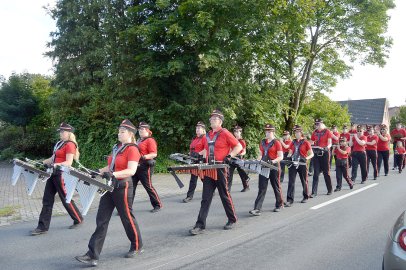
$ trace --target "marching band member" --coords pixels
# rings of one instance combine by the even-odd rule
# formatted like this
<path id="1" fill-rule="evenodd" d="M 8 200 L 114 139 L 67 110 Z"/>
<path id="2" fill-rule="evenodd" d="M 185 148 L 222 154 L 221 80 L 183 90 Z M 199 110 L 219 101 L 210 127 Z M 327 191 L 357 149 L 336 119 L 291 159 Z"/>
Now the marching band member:
<path id="1" fill-rule="evenodd" d="M 227 187 L 227 169 L 214 169 L 202 172 L 205 174 L 203 182 L 203 188 L 201 206 L 196 224 L 189 232 L 192 235 L 200 234 L 204 232 L 206 225 L 206 221 L 215 189 L 217 188 L 220 197 L 228 219 L 228 221 L 224 227 L 225 230 L 233 229 L 237 220 L 232 199 Z M 222 127 L 224 116 L 222 112 L 218 110 L 214 110 L 210 116 L 210 123 L 212 130 L 206 134 L 205 146 L 206 154 L 206 159 L 209 164 L 214 164 L 219 161 L 229 164 L 232 157 L 235 157 L 242 150 L 242 146 L 234 136 L 226 129 Z"/>
<path id="2" fill-rule="evenodd" d="M 283 154 L 283 159 L 286 159 L 288 155 L 292 142 L 289 131 L 284 131 L 283 134 L 283 138 L 280 139 L 280 142 L 282 146 Z M 281 171 L 280 182 L 282 182 L 284 181 L 285 169 L 285 163 L 281 163 L 280 165 L 281 167 Z"/>
<path id="3" fill-rule="evenodd" d="M 361 184 L 364 184 L 367 178 L 367 170 L 366 166 L 367 164 L 367 160 L 365 150 L 365 148 L 367 140 L 366 136 L 363 135 L 364 131 L 362 126 L 358 124 L 357 129 L 357 133 L 352 135 L 350 139 L 349 145 L 352 146 L 352 153 L 351 151 L 352 159 L 352 175 L 351 179 L 354 184 L 357 176 L 358 165 L 360 165 L 361 171 L 361 178 L 362 176 Z"/>
<path id="4" fill-rule="evenodd" d="M 242 182 L 243 188 L 240 192 L 245 192 L 249 190 L 249 180 L 250 180 L 246 172 L 241 168 L 232 164 L 230 164 L 229 174 L 228 187 L 229 192 L 231 192 L 234 170 L 237 169 L 239 175 Z M 246 143 L 241 134 L 242 132 L 242 128 L 238 125 L 233 128 L 233 133 L 235 137 L 239 142 L 243 148 L 241 151 L 237 156 L 238 158 L 242 159 L 242 158 L 246 153 Z"/>
<path id="5" fill-rule="evenodd" d="M 385 176 L 387 176 L 389 171 L 389 146 L 391 139 L 391 137 L 389 133 L 388 135 L 388 130 L 386 125 L 382 123 L 380 132 L 377 134 L 378 136 L 377 150 L 378 152 L 378 175 L 380 172 L 380 168 L 383 160 L 384 168 L 384 172 Z"/>
<path id="6" fill-rule="evenodd" d="M 397 146 L 397 142 L 399 141 L 403 143 L 404 140 L 406 140 L 406 131 L 402 126 L 401 122 L 398 121 L 396 124 L 396 128 L 392 130 L 390 134 L 392 138 L 393 142 L 393 151 L 395 151 L 395 149 Z M 393 170 L 397 169 L 396 168 L 396 165 L 395 158 L 394 156 L 394 166 Z"/>
<path id="7" fill-rule="evenodd" d="M 369 172 L 369 165 L 371 162 L 373 169 L 374 180 L 376 180 L 378 175 L 377 164 L 377 150 L 378 136 L 374 134 L 375 129 L 373 127 L 369 126 L 367 131 L 368 133 L 366 144 L 367 165 L 367 175 Z"/>
<path id="8" fill-rule="evenodd" d="M 258 193 L 253 210 L 249 211 L 250 214 L 254 216 L 259 216 L 261 213 L 262 206 L 267 190 L 269 180 L 274 191 L 276 201 L 275 205 L 274 212 L 279 212 L 283 206 L 282 188 L 280 182 L 280 167 L 279 163 L 283 158 L 283 153 L 281 143 L 275 139 L 275 127 L 270 124 L 266 124 L 264 128 L 265 132 L 265 139 L 262 140 L 260 144 L 260 155 L 257 160 L 261 160 L 272 163 L 274 166 L 278 167 L 278 170 L 271 170 L 268 178 L 260 174 L 258 182 Z"/>
<path id="9" fill-rule="evenodd" d="M 311 144 L 322 148 L 325 150 L 318 149 L 316 148 L 313 150 L 315 155 L 313 159 L 314 163 L 314 171 L 312 187 L 312 193 L 310 198 L 317 196 L 318 184 L 320 172 L 324 172 L 323 173 L 327 189 L 327 195 L 332 195 L 332 185 L 329 167 L 331 166 L 329 164 L 330 159 L 329 154 L 330 154 L 329 150 L 332 144 L 332 135 L 330 130 L 326 128 L 326 127 L 321 119 L 316 119 L 315 124 L 317 128 L 313 133 L 311 137 Z"/>
<path id="10" fill-rule="evenodd" d="M 206 132 L 206 128 L 205 124 L 201 121 L 199 121 L 196 125 L 196 137 L 193 138 L 190 145 L 190 156 L 194 157 L 199 159 L 202 158 L 205 153 L 204 146 L 204 140 Z M 187 197 L 182 202 L 186 203 L 190 202 L 193 198 L 194 194 L 197 184 L 198 174 L 192 170 L 191 175 L 188 192 L 187 193 Z"/>
<path id="11" fill-rule="evenodd" d="M 305 163 L 314 156 L 310 143 L 303 137 L 303 131 L 300 126 L 296 125 L 294 128 L 295 139 L 292 142 L 287 157 L 293 161 L 297 161 Z M 288 168 L 289 174 L 289 179 L 287 195 L 287 200 L 285 204 L 286 207 L 290 207 L 294 202 L 295 188 L 295 184 L 296 176 L 298 173 L 302 184 L 303 190 L 303 196 L 302 203 L 306 203 L 308 199 L 309 194 L 308 189 L 307 165 L 298 165 L 297 167 L 293 164 Z"/>
<path id="12" fill-rule="evenodd" d="M 138 183 L 139 181 L 143 185 L 149 196 L 153 208 L 150 212 L 154 213 L 160 211 L 163 206 L 156 190 L 152 185 L 152 178 L 153 171 L 155 164 L 155 160 L 153 159 L 157 157 L 157 144 L 155 140 L 152 136 L 152 132 L 149 125 L 144 122 L 140 122 L 138 128 L 140 138 L 137 143 L 141 156 L 137 171 L 132 178 L 134 187 L 133 193 L 134 197 Z"/>
<path id="13" fill-rule="evenodd" d="M 96 220 L 97 227 L 90 239 L 88 246 L 89 250 L 85 255 L 74 257 L 80 262 L 94 266 L 96 266 L 106 237 L 108 227 L 114 208 L 116 208 L 120 217 L 130 243 L 130 248 L 124 257 L 131 258 L 142 251 L 142 241 L 140 231 L 132 210 L 133 196 L 133 183 L 131 178 L 137 170 L 138 163 L 140 159 L 140 154 L 135 142 L 136 127 L 129 120 L 125 120 L 119 125 L 118 136 L 119 144 L 114 146 L 111 156 L 108 159 L 108 166 L 98 170 L 106 180 L 113 180 L 114 190 L 103 195 L 100 200 Z"/>
<path id="14" fill-rule="evenodd" d="M 37 228 L 31 231 L 31 235 L 38 235 L 46 233 L 49 229 L 55 197 L 55 194 L 58 193 L 62 203 L 70 216 L 73 220 L 73 224 L 68 228 L 72 229 L 76 228 L 83 222 L 83 218 L 81 214 L 73 200 L 68 204 L 66 201 L 66 192 L 61 171 L 55 168 L 59 165 L 68 166 L 68 167 L 72 165 L 74 159 L 79 160 L 79 152 L 78 147 L 74 133 L 74 128 L 70 125 L 65 123 L 61 123 L 58 129 L 60 137 L 60 141 L 57 142 L 54 148 L 52 157 L 49 158 L 43 161 L 43 163 L 54 167 L 54 170 L 50 178 L 47 180 L 44 192 L 43 201 L 42 200 L 43 206 L 40 214 Z"/>
<path id="15" fill-rule="evenodd" d="M 405 149 L 405 148 L 403 145 L 402 141 L 397 141 L 395 151 L 394 153 L 395 157 L 395 167 L 397 167 L 399 171 L 399 173 L 401 173 L 403 168 L 404 168 Z"/>
<path id="16" fill-rule="evenodd" d="M 353 189 L 353 184 L 348 174 L 349 162 L 348 158 L 351 152 L 351 148 L 347 145 L 347 140 L 345 136 L 341 136 L 339 140 L 340 145 L 335 149 L 336 154 L 337 158 L 336 163 L 336 176 L 337 184 L 336 188 L 333 192 L 337 192 L 341 190 L 342 186 L 342 177 L 346 180 L 349 185 L 350 189 Z"/>

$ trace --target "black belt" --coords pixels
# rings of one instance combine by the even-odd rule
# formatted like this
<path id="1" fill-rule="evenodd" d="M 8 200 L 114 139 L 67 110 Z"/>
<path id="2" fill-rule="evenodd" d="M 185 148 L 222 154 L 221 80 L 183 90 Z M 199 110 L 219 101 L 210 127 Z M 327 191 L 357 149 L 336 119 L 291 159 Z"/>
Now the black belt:
<path id="1" fill-rule="evenodd" d="M 116 179 L 115 177 L 113 178 L 112 179 L 112 184 L 114 188 L 116 188 L 120 187 L 120 183 L 124 183 L 132 181 L 132 179 L 133 178 L 129 177 L 122 179 Z"/>

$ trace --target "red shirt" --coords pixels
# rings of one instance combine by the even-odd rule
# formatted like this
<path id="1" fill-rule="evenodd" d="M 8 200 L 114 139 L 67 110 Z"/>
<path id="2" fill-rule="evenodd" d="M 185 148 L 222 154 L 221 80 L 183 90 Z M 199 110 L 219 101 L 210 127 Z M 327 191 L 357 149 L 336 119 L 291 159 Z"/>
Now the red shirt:
<path id="1" fill-rule="evenodd" d="M 308 156 L 308 152 L 311 150 L 311 146 L 310 142 L 303 139 L 300 140 L 305 140 L 299 148 L 300 156 L 302 157 L 306 157 Z M 294 139 L 294 141 L 290 144 L 290 148 L 287 150 L 291 150 L 293 156 L 295 153 L 295 146 L 293 142 L 296 142 L 297 140 L 298 139 Z"/>
<path id="2" fill-rule="evenodd" d="M 197 153 L 202 152 L 200 151 L 204 150 L 204 141 L 205 141 L 204 137 L 205 135 L 200 136 L 202 137 L 196 137 L 192 139 L 190 146 L 190 153 L 194 152 Z"/>
<path id="3" fill-rule="evenodd" d="M 364 131 L 363 135 L 366 136 L 370 135 L 369 134 L 369 132 L 368 131 Z"/>
<path id="4" fill-rule="evenodd" d="M 396 128 L 392 130 L 390 134 L 391 136 L 392 138 L 393 136 L 394 142 L 401 141 L 401 139 L 399 139 L 405 137 L 406 137 L 406 130 L 403 128 L 402 128 L 399 130 L 396 129 Z M 399 137 L 400 136 L 400 138 L 396 138 L 397 137 Z"/>
<path id="5" fill-rule="evenodd" d="M 60 163 L 66 161 L 66 155 L 69 154 L 75 154 L 76 152 L 76 145 L 72 142 L 69 141 L 63 145 L 60 149 L 55 152 L 55 156 L 54 163 Z"/>
<path id="6" fill-rule="evenodd" d="M 339 141 L 340 133 L 336 131 L 331 133 L 339 139 L 336 140 L 332 139 L 332 144 L 338 145 L 339 143 Z"/>
<path id="7" fill-rule="evenodd" d="M 335 153 L 337 157 L 337 158 L 342 159 L 348 159 L 349 155 L 351 152 L 351 147 L 347 146 L 346 146 L 344 150 L 342 146 L 340 146 L 340 149 L 347 152 L 345 153 L 347 154 L 343 154 L 337 149 L 335 149 Z"/>
<path id="8" fill-rule="evenodd" d="M 283 140 L 283 143 L 289 146 L 287 147 L 289 148 L 284 148 L 282 145 L 282 150 L 284 153 L 288 153 L 290 148 L 291 148 L 292 140 L 288 139 L 289 140 Z"/>
<path id="9" fill-rule="evenodd" d="M 365 151 L 365 146 L 367 145 L 362 145 L 358 144 L 358 143 L 355 138 L 355 137 L 352 138 L 353 144 L 353 152 L 361 152 Z M 358 139 L 366 142 L 367 140 L 366 136 L 362 135 L 361 135 Z"/>
<path id="10" fill-rule="evenodd" d="M 223 161 L 225 157 L 229 154 L 230 150 L 239 144 L 238 140 L 234 137 L 234 135 L 230 133 L 227 129 L 223 128 L 223 129 L 217 132 L 215 132 L 212 130 L 209 131 L 208 135 L 211 140 L 214 138 L 215 134 L 221 131 L 221 133 L 219 134 L 215 143 L 214 156 L 216 161 Z M 208 143 L 206 138 L 205 136 L 204 142 L 205 148 L 207 152 L 207 157 L 209 157 L 209 148 Z"/>
<path id="11" fill-rule="evenodd" d="M 381 136 L 388 138 L 388 141 L 382 141 L 379 136 L 378 138 L 377 149 L 379 151 L 389 151 L 389 146 L 391 138 L 392 137 L 388 134 L 384 135 Z"/>
<path id="12" fill-rule="evenodd" d="M 238 153 L 240 154 L 244 153 L 243 152 L 246 148 L 246 144 L 245 140 L 241 139 L 238 140 L 241 145 L 242 145 L 242 150 Z"/>
<path id="13" fill-rule="evenodd" d="M 147 137 L 147 138 L 139 140 L 137 144 L 139 148 L 139 151 L 142 156 L 153 153 L 157 153 L 157 144 L 154 138 L 150 137 Z"/>
<path id="14" fill-rule="evenodd" d="M 332 135 L 331 131 L 327 129 L 320 131 L 316 130 L 312 133 L 311 140 L 314 141 L 314 145 L 317 146 L 323 147 L 327 147 L 328 143 L 328 139 L 330 139 L 332 138 L 331 134 Z M 320 133 L 324 133 L 325 134 L 320 137 L 320 141 L 317 142 L 318 138 L 317 134 Z"/>
<path id="15" fill-rule="evenodd" d="M 276 159 L 278 157 L 277 154 L 278 151 L 282 151 L 282 146 L 280 142 L 278 140 L 274 139 L 274 143 L 273 146 L 268 149 L 268 157 L 272 160 Z M 264 155 L 264 150 L 262 146 L 262 140 L 260 144 L 260 150 L 263 157 Z M 265 141 L 265 146 L 267 146 L 270 144 Z"/>
<path id="16" fill-rule="evenodd" d="M 114 164 L 115 164 L 114 171 L 115 172 L 124 170 L 128 168 L 128 162 L 131 161 L 139 162 L 141 156 L 139 151 L 137 147 L 133 145 L 125 148 L 125 150 L 120 153 L 117 154 Z M 112 161 L 112 156 L 111 154 L 108 158 L 108 165 L 110 168 L 110 165 Z M 121 178 L 117 178 L 118 180 L 123 179 Z M 119 148 L 122 145 L 118 145 Z"/>
<path id="17" fill-rule="evenodd" d="M 348 143 L 350 139 L 350 133 L 346 132 L 348 133 L 342 133 L 341 132 L 340 137 L 345 137 L 347 140 Z"/>
<path id="18" fill-rule="evenodd" d="M 357 133 L 357 129 L 352 129 L 348 132 L 351 134 L 356 134 Z"/>
<path id="19" fill-rule="evenodd" d="M 368 135 L 367 138 L 367 142 L 370 142 L 375 141 L 375 144 L 373 145 L 366 145 L 366 150 L 377 150 L 377 148 L 378 136 L 376 135 Z"/>
<path id="20" fill-rule="evenodd" d="M 405 148 L 403 147 L 396 147 L 395 150 L 396 150 L 398 155 L 402 155 L 405 154 Z"/>

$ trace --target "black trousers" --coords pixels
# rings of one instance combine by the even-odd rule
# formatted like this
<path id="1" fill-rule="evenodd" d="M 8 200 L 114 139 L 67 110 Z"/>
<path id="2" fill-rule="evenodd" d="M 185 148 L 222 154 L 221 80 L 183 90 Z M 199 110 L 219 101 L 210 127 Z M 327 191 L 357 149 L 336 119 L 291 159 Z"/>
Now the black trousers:
<path id="1" fill-rule="evenodd" d="M 189 188 L 187 193 L 187 197 L 193 198 L 194 194 L 197 184 L 198 176 L 196 175 L 191 174 L 189 185 Z"/>
<path id="2" fill-rule="evenodd" d="M 308 177 L 307 166 L 305 165 L 299 165 L 297 169 L 294 165 L 290 166 L 288 170 L 289 174 L 289 178 L 287 196 L 287 201 L 292 203 L 294 202 L 295 188 L 296 175 L 299 174 L 299 178 L 300 178 L 303 190 L 303 197 L 304 199 L 308 199 L 309 195 L 308 194 Z"/>
<path id="3" fill-rule="evenodd" d="M 151 174 L 152 176 L 151 167 L 145 164 L 140 164 L 138 167 L 136 172 L 134 176 L 132 177 L 134 189 L 133 187 L 133 197 L 135 197 L 136 190 L 139 182 L 141 182 L 141 183 L 147 192 L 148 195 L 153 208 L 157 207 L 162 208 L 163 206 L 157 192 L 153 186 L 152 185 Z"/>
<path id="4" fill-rule="evenodd" d="M 361 175 L 362 181 L 366 181 L 367 179 L 367 161 L 366 154 L 365 152 L 355 151 L 356 152 L 352 152 L 352 176 L 351 178 L 354 183 L 357 176 L 358 166 L 360 166 L 361 171 Z"/>
<path id="5" fill-rule="evenodd" d="M 131 180 L 127 181 L 127 182 L 119 180 L 119 184 L 112 192 L 108 192 L 101 197 L 96 218 L 96 224 L 97 226 L 95 231 L 91 237 L 88 246 L 89 250 L 87 253 L 92 259 L 98 259 L 102 249 L 106 236 L 109 224 L 114 208 L 116 208 L 120 217 L 122 223 L 126 232 L 127 236 L 130 241 L 130 250 L 140 250 L 142 247 L 142 240 L 138 224 L 133 214 L 132 208 L 133 198 L 133 186 Z"/>
<path id="6" fill-rule="evenodd" d="M 344 178 L 351 188 L 352 184 L 352 182 L 348 175 L 349 163 L 348 159 L 337 159 L 336 164 L 336 176 L 337 184 L 336 188 L 341 189 L 342 187 L 342 179 Z"/>
<path id="7" fill-rule="evenodd" d="M 314 169 L 314 157 L 310 159 L 308 171 L 311 173 L 313 173 Z"/>
<path id="8" fill-rule="evenodd" d="M 212 200 L 215 189 L 217 188 L 219 195 L 221 200 L 229 222 L 236 222 L 237 218 L 235 212 L 234 205 L 230 194 L 227 188 L 227 171 L 223 169 L 217 169 L 217 175 L 218 181 L 206 176 L 203 181 L 203 188 L 201 206 L 196 224 L 195 226 L 204 229 L 206 226 L 206 221 Z"/>
<path id="9" fill-rule="evenodd" d="M 332 192 L 332 185 L 330 173 L 330 167 L 329 163 L 330 159 L 330 153 L 328 152 L 324 152 L 323 156 L 318 156 L 316 153 L 314 157 L 313 156 L 314 171 L 312 187 L 312 194 L 313 194 L 317 195 L 319 178 L 320 172 L 324 173 L 323 174 L 326 185 L 328 192 Z"/>
<path id="10" fill-rule="evenodd" d="M 382 160 L 383 162 L 384 167 L 384 171 L 385 175 L 387 175 L 389 171 L 389 150 L 385 150 L 387 151 L 378 151 L 378 175 L 379 173 L 381 168 Z"/>
<path id="11" fill-rule="evenodd" d="M 398 154 L 394 154 L 395 162 L 395 167 L 397 167 L 400 173 L 402 171 L 404 159 L 404 155 Z"/>
<path id="12" fill-rule="evenodd" d="M 377 151 L 375 150 L 366 150 L 367 160 L 367 175 L 369 172 L 370 164 L 371 162 L 374 172 L 373 170 L 374 179 L 376 179 L 378 175 L 377 162 Z"/>
<path id="13" fill-rule="evenodd" d="M 69 205 L 66 201 L 66 192 L 64 182 L 61 174 L 62 173 L 58 172 L 54 174 L 47 180 L 42 201 L 43 205 L 39 218 L 39 220 L 37 228 L 43 230 L 48 231 L 50 226 L 51 219 L 54 202 L 56 193 L 58 194 L 63 205 L 70 216 L 73 220 L 75 225 L 84 221 L 82 216 L 74 201 L 72 199 Z"/>
<path id="14" fill-rule="evenodd" d="M 280 182 L 283 182 L 284 180 L 285 170 L 286 164 L 284 163 L 280 163 L 281 172 L 280 177 Z M 284 160 L 287 159 L 288 153 L 289 152 L 284 152 L 283 154 L 283 158 Z"/>
<path id="15" fill-rule="evenodd" d="M 283 206 L 282 187 L 281 189 L 280 178 L 280 171 L 272 170 L 270 172 L 269 179 L 262 175 L 259 175 L 258 188 L 258 193 L 257 197 L 255 201 L 254 209 L 260 210 L 262 209 L 262 205 L 266 194 L 269 180 L 274 191 L 274 193 L 276 200 L 275 207 L 278 208 Z"/>
<path id="16" fill-rule="evenodd" d="M 231 165 L 230 166 L 229 170 L 228 187 L 228 191 L 231 192 L 233 177 L 235 169 L 237 169 L 237 171 L 239 175 L 244 188 L 246 188 L 249 186 L 248 182 L 249 178 L 247 174 L 244 170 L 239 167 L 238 167 Z"/>

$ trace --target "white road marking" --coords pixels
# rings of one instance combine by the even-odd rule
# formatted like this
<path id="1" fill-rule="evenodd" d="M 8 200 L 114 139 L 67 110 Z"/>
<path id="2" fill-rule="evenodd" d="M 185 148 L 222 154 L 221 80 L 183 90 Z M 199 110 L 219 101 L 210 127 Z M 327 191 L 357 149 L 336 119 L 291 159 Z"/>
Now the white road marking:
<path id="1" fill-rule="evenodd" d="M 330 204 L 338 201 L 343 199 L 361 192 L 373 187 L 377 186 L 378 184 L 379 183 L 375 183 L 370 185 L 369 185 L 359 189 L 347 194 L 341 196 L 328 201 L 312 207 L 309 209 L 314 210 L 316 210 L 321 208 Z"/>

